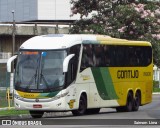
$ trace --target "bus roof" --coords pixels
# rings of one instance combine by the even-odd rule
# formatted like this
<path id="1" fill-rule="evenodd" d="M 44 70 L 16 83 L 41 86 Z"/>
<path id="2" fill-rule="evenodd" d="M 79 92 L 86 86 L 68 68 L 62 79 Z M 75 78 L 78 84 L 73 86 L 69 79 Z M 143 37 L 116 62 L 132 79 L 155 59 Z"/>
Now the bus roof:
<path id="1" fill-rule="evenodd" d="M 77 44 L 97 44 L 120 45 L 128 45 L 145 46 L 150 46 L 152 45 L 148 42 L 144 41 L 129 41 L 129 40 L 113 38 L 105 35 L 98 35 L 80 34 L 50 34 L 48 35 L 36 36 L 32 38 L 31 38 L 23 43 L 20 47 L 20 49 L 35 49 L 40 50 L 47 49 L 45 50 L 54 49 L 63 49 L 68 48 Z"/>

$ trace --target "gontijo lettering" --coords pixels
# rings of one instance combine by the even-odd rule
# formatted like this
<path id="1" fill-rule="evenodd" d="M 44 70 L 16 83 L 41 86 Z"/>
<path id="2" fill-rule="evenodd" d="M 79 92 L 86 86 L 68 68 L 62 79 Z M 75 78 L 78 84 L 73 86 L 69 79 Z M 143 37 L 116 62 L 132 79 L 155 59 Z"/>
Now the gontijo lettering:
<path id="1" fill-rule="evenodd" d="M 118 70 L 117 73 L 117 78 L 120 79 L 133 78 L 138 78 L 139 76 L 139 71 L 137 70 Z"/>

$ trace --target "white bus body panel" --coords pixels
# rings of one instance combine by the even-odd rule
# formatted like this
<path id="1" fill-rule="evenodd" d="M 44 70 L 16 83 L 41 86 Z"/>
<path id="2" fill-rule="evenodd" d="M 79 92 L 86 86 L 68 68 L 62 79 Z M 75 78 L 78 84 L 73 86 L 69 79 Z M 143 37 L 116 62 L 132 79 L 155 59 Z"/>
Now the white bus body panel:
<path id="1" fill-rule="evenodd" d="M 31 99 L 35 101 L 29 102 L 25 102 L 21 100 L 19 100 L 15 98 L 15 107 L 18 109 L 39 110 L 61 111 L 69 110 L 78 109 L 80 96 L 84 91 L 87 95 L 87 108 L 93 108 L 110 107 L 119 106 L 117 100 L 103 100 L 100 96 L 98 92 L 94 78 L 92 72 L 90 68 L 88 68 L 83 71 L 82 72 L 77 74 L 77 77 L 75 82 L 70 85 L 64 90 L 60 91 L 57 95 L 61 95 L 67 92 L 69 93 L 65 96 L 58 99 L 47 102 L 43 101 L 36 102 L 35 99 Z M 67 35 L 62 35 L 60 34 L 56 35 L 52 35 L 36 36 L 26 41 L 21 45 L 20 49 L 24 49 L 31 50 L 29 49 L 36 50 L 49 50 L 60 49 L 64 49 L 68 48 L 77 44 L 82 44 L 83 41 L 87 42 L 88 41 L 97 41 L 97 36 L 95 35 Z M 33 108 L 34 103 L 35 104 L 41 104 L 43 108 Z M 80 59 L 81 57 L 83 55 L 80 55 Z M 109 38 L 111 37 L 106 37 Z"/>

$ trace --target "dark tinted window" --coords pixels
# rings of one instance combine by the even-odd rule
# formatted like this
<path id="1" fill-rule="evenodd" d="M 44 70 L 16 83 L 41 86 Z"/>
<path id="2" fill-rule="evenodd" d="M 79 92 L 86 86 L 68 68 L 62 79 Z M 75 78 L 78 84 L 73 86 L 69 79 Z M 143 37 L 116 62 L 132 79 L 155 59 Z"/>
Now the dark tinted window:
<path id="1" fill-rule="evenodd" d="M 93 47 L 90 43 L 89 45 L 84 45 L 83 47 L 83 51 L 81 63 L 81 70 L 82 70 L 88 67 L 93 67 L 94 66 L 93 59 Z"/>
<path id="2" fill-rule="evenodd" d="M 68 66 L 67 79 L 67 86 L 71 84 L 76 78 L 78 67 L 79 57 L 80 49 L 81 45 L 74 45 L 76 46 L 72 46 L 72 47 L 67 50 L 69 50 L 69 54 L 75 54 L 75 55 L 70 61 Z"/>
<path id="3" fill-rule="evenodd" d="M 152 61 L 152 51 L 151 47 L 147 46 L 130 46 L 112 45 L 93 45 L 89 44 L 88 46 L 87 44 L 83 46 L 83 51 L 81 65 L 81 71 L 86 68 L 89 67 L 128 67 L 145 66 L 149 65 Z"/>

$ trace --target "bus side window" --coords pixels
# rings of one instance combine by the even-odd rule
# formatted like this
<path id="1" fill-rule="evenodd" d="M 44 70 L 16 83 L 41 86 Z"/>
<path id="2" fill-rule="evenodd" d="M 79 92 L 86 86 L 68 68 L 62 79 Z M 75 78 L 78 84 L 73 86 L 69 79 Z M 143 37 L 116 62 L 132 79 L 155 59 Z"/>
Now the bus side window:
<path id="1" fill-rule="evenodd" d="M 115 57 L 116 61 L 115 66 L 121 66 L 122 67 L 126 65 L 126 62 L 124 61 L 125 59 L 125 52 L 124 54 L 125 50 L 125 47 L 123 46 L 117 46 L 116 49 L 116 53 Z"/>
<path id="2" fill-rule="evenodd" d="M 76 46 L 72 46 L 69 50 L 69 54 L 75 54 L 75 56 L 70 60 L 68 69 L 67 76 L 68 77 L 67 80 L 67 85 L 71 84 L 76 78 L 78 67 L 79 57 L 80 49 L 80 45 L 74 45 Z"/>
<path id="3" fill-rule="evenodd" d="M 70 85 L 73 81 L 74 80 L 73 75 L 73 59 L 71 59 L 68 66 L 67 79 L 67 85 Z"/>
<path id="4" fill-rule="evenodd" d="M 111 57 L 111 52 L 110 54 L 111 50 L 110 46 L 108 46 L 104 45 L 103 48 L 104 52 L 103 53 L 104 57 L 102 59 L 102 63 L 104 60 L 104 63 L 102 65 L 103 67 L 108 66 L 112 66 L 111 63 L 113 63 L 114 58 Z M 114 52 L 113 50 L 112 52 Z"/>
<path id="5" fill-rule="evenodd" d="M 152 55 L 152 51 L 150 47 L 143 47 L 142 51 L 143 49 L 143 66 L 146 66 L 150 64 L 152 60 L 151 61 Z"/>
<path id="6" fill-rule="evenodd" d="M 101 46 L 99 45 L 95 45 L 94 48 L 94 55 L 93 53 L 94 59 L 94 66 L 96 67 L 100 67 L 102 65 L 102 61 L 103 51 Z M 104 60 L 103 59 L 103 61 L 104 61 Z"/>
<path id="7" fill-rule="evenodd" d="M 82 71 L 87 68 L 89 67 L 93 67 L 94 66 L 93 59 L 93 52 L 92 45 L 84 45 L 83 48 L 82 58 L 81 63 L 80 71 Z"/>

